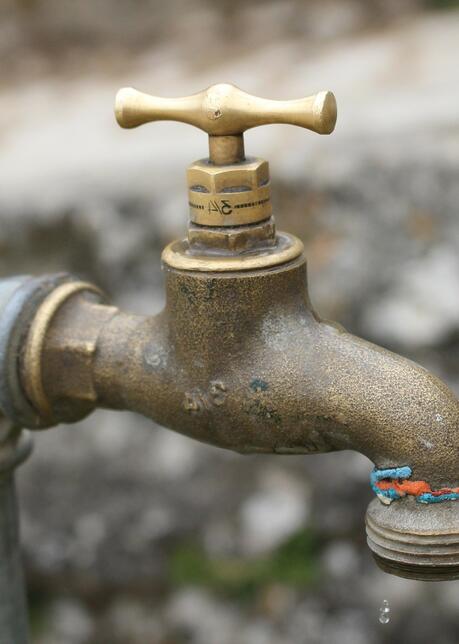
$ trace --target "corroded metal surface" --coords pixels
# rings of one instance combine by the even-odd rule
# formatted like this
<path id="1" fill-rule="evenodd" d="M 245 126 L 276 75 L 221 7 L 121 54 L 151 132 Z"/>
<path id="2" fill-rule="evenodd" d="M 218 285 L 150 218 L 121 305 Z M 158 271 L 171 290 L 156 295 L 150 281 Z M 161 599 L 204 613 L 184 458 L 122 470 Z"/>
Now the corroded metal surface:
<path id="1" fill-rule="evenodd" d="M 427 480 L 435 487 L 451 486 L 457 483 L 459 403 L 452 393 L 440 380 L 412 362 L 344 332 L 340 326 L 320 320 L 310 306 L 306 288 L 304 259 L 271 270 L 215 275 L 179 271 L 166 267 L 167 305 L 165 311 L 155 318 L 132 316 L 76 296 L 64 305 L 49 328 L 43 356 L 45 389 L 54 406 L 64 404 L 77 408 L 80 403 L 74 396 L 77 386 L 94 391 L 94 404 L 137 411 L 197 439 L 242 452 L 312 453 L 340 449 L 358 449 L 380 468 L 409 463 L 415 478 Z M 78 361 L 72 356 L 77 343 L 94 346 L 92 361 Z M 66 382 L 60 377 L 63 353 L 68 367 Z"/>
<path id="2" fill-rule="evenodd" d="M 245 453 L 310 454 L 350 448 L 365 454 L 381 469 L 409 464 L 415 479 L 428 481 L 434 489 L 458 485 L 459 423 L 459 402 L 443 382 L 412 362 L 345 332 L 339 325 L 321 320 L 311 307 L 307 290 L 305 260 L 301 258 L 273 269 L 230 273 L 203 273 L 177 270 L 165 265 L 167 301 L 165 310 L 156 317 L 133 316 L 96 302 L 86 292 L 67 299 L 49 326 L 42 356 L 43 387 L 54 410 L 54 419 L 67 422 L 80 417 L 96 406 L 137 411 L 163 425 L 201 441 Z M 459 516 L 459 504 L 449 503 L 449 512 L 437 512 L 403 498 L 392 505 L 405 508 L 413 523 L 423 514 L 435 535 L 452 529 Z M 413 547 L 412 557 L 419 556 L 411 576 L 435 578 L 423 570 L 438 565 L 438 553 L 427 544 L 422 555 Z M 409 565 L 392 554 L 386 537 L 384 550 L 372 536 L 368 542 L 380 559 L 386 557 L 385 569 Z M 435 577 L 454 576 L 459 553 L 449 553 L 454 563 Z M 379 518 L 390 515 L 378 514 L 371 521 L 377 531 Z M 388 509 L 377 502 L 384 514 Z M 409 528 L 401 528 L 409 536 Z"/>

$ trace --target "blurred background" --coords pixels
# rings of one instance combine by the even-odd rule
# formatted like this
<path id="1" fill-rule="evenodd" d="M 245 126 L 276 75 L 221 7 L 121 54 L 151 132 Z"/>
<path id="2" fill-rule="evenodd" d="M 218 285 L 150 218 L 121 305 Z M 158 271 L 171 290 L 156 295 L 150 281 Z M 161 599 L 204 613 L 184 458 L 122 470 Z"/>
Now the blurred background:
<path id="1" fill-rule="evenodd" d="M 167 0 L 92 0 L 1 0 L 0 11 L 0 274 L 69 270 L 101 285 L 121 307 L 140 312 L 158 312 L 163 302 L 160 251 L 165 243 L 184 234 L 187 214 L 185 167 L 207 153 L 206 135 L 188 126 L 164 122 L 125 132 L 117 127 L 112 114 L 115 91 L 124 84 L 165 97 L 190 94 L 216 82 L 233 82 L 246 91 L 270 98 L 298 98 L 325 88 L 335 91 L 340 109 L 336 133 L 329 138 L 283 126 L 261 128 L 246 134 L 246 151 L 270 160 L 277 225 L 301 237 L 306 244 L 312 301 L 322 316 L 338 320 L 349 330 L 409 356 L 441 376 L 459 394 L 459 82 L 459 3 L 451 0 Z M 364 511 L 372 496 L 367 482 L 372 463 L 352 452 L 310 457 L 240 456 L 193 442 L 133 415 L 100 411 L 79 425 L 55 428 L 36 436 L 35 456 L 19 471 L 23 539 L 34 644 L 414 644 L 459 642 L 459 582 L 432 584 L 406 581 L 383 574 L 373 565 L 364 537 Z M 390 623 L 383 625 L 377 620 L 383 599 L 391 604 Z"/>

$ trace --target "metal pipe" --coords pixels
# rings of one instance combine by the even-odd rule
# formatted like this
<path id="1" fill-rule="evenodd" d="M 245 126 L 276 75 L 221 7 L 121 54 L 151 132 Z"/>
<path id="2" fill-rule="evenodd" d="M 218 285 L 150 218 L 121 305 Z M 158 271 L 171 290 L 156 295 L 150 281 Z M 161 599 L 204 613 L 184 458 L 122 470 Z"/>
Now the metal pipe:
<path id="1" fill-rule="evenodd" d="M 27 611 L 19 539 L 18 510 L 15 487 L 14 474 L 10 472 L 0 478 L 0 642 L 7 644 L 28 644 L 28 628 Z"/>
<path id="2" fill-rule="evenodd" d="M 0 416 L 0 640 L 1 644 L 28 644 L 28 630 L 27 609 L 19 539 L 19 520 L 14 478 L 14 469 L 28 457 L 32 448 L 32 443 L 30 433 L 16 428 L 6 419 Z"/>

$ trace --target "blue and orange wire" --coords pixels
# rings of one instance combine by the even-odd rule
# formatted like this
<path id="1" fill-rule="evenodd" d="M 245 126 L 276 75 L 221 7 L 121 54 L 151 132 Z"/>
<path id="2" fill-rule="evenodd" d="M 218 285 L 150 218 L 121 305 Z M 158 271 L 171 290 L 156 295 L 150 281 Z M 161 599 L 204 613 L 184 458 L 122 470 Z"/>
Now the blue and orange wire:
<path id="1" fill-rule="evenodd" d="M 436 503 L 444 501 L 459 500 L 459 487 L 452 488 L 446 487 L 435 490 L 425 481 L 421 480 L 412 481 L 408 480 L 412 474 L 412 469 L 408 466 L 403 467 L 386 469 L 380 470 L 375 468 L 371 474 L 371 487 L 380 500 L 385 503 L 389 504 L 394 500 L 407 496 L 414 496 L 418 502 L 425 503 Z"/>

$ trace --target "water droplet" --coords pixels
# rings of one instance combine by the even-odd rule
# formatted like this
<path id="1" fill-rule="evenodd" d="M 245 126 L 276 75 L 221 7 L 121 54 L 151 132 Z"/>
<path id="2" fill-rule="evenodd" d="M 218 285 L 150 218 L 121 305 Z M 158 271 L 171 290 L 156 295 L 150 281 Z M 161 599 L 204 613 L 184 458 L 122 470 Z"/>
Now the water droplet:
<path id="1" fill-rule="evenodd" d="M 381 624 L 385 624 L 389 623 L 390 619 L 390 608 L 388 600 L 383 600 L 380 609 L 379 621 Z"/>

